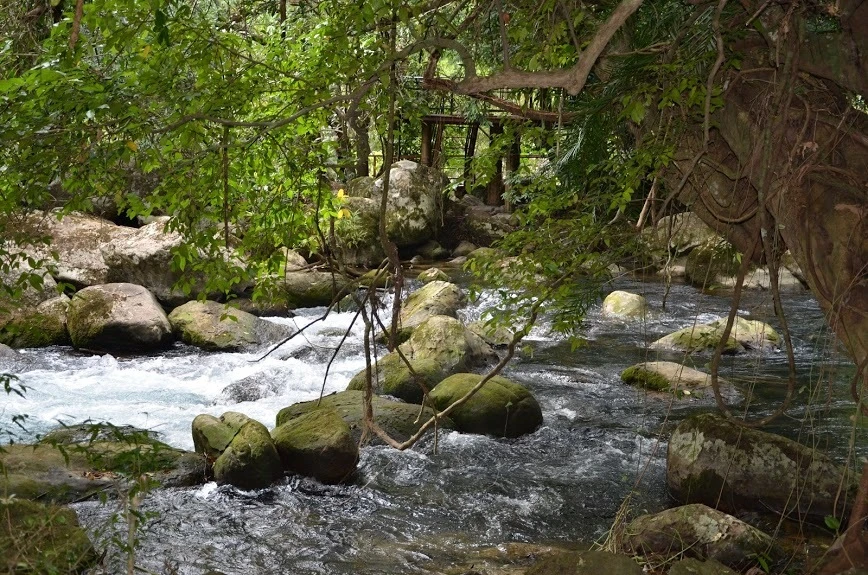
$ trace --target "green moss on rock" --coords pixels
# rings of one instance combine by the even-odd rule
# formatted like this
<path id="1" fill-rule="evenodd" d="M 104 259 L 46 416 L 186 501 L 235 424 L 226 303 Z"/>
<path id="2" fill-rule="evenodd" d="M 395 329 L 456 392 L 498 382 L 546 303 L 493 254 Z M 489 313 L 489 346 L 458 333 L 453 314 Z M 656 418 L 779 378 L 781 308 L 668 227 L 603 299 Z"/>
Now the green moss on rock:
<path id="1" fill-rule="evenodd" d="M 213 467 L 214 478 L 219 483 L 228 483 L 245 490 L 259 489 L 269 486 L 283 475 L 281 461 L 268 430 L 260 422 L 249 419 L 238 431 L 229 445 L 215 461 Z"/>
<path id="2" fill-rule="evenodd" d="M 302 475 L 312 477 L 324 483 L 339 483 L 348 479 L 355 470 L 359 455 L 357 443 L 353 440 L 350 427 L 335 410 L 326 408 L 312 411 L 292 419 L 274 429 L 272 436 L 285 470 Z"/>
<path id="3" fill-rule="evenodd" d="M 543 421 L 541 409 L 536 400 L 525 387 L 500 376 L 494 376 L 466 402 L 456 408 L 449 414 L 461 432 L 510 437 L 516 437 L 535 431 Z M 430 401 L 441 411 L 462 397 L 480 382 L 482 376 L 470 373 L 459 373 L 446 378 L 434 388 L 429 396 Z"/>
<path id="4" fill-rule="evenodd" d="M 413 373 L 407 365 L 396 352 L 392 352 L 377 361 L 375 369 L 376 377 L 372 379 L 374 393 L 385 395 L 389 395 L 410 403 L 421 404 L 424 396 L 423 386 L 429 390 L 438 384 L 445 376 L 437 362 L 427 359 L 408 360 Z M 364 369 L 353 377 L 348 386 L 347 390 L 365 390 L 368 369 Z"/>
<path id="5" fill-rule="evenodd" d="M 280 426 L 289 421 L 304 414 L 320 409 L 334 409 L 349 426 L 355 443 L 360 441 L 364 424 L 364 391 L 349 390 L 322 397 L 322 401 L 316 400 L 294 404 L 279 411 L 275 425 Z M 414 434 L 434 413 L 430 408 L 374 396 L 372 400 L 374 418 L 378 425 L 397 441 L 404 441 Z M 454 429 L 455 425 L 450 418 L 442 418 L 438 424 L 441 429 Z M 380 443 L 379 439 L 374 436 L 367 439 L 373 443 Z"/>

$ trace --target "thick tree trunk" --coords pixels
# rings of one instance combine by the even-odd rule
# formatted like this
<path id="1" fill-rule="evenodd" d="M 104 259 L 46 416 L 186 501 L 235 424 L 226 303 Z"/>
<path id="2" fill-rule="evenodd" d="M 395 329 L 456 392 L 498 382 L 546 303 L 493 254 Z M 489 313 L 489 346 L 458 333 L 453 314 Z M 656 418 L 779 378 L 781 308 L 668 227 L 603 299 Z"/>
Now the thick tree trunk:
<path id="1" fill-rule="evenodd" d="M 769 225 L 765 237 L 779 239 L 776 254 L 788 248 L 803 271 L 830 324 L 862 370 L 862 383 L 868 382 L 868 244 L 868 115 L 850 105 L 840 88 L 802 73 L 797 78 L 790 106 L 776 119 L 772 103 L 782 73 L 767 67 L 764 51 L 756 55 L 754 72 L 731 76 L 725 96 L 725 107 L 716 114 L 709 147 L 679 193 L 679 198 L 714 228 L 724 233 L 741 252 L 751 252 L 761 239 L 760 210 L 767 210 Z M 698 128 L 681 151 L 682 158 L 693 158 L 701 147 L 701 132 Z M 838 59 L 823 77 L 859 78 Z M 669 187 L 678 186 L 684 174 L 672 172 L 668 178 Z M 811 60 L 808 65 L 813 73 L 820 64 Z M 771 136 L 771 153 L 766 153 L 766 140 Z M 683 167 L 690 163 L 689 159 L 678 163 Z"/>

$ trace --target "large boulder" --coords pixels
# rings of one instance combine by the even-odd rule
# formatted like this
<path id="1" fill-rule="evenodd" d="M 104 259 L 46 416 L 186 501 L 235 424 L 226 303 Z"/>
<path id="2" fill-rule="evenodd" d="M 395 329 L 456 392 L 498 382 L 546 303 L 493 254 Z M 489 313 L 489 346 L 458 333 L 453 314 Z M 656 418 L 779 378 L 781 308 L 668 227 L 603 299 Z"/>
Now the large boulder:
<path id="1" fill-rule="evenodd" d="M 44 267 L 32 267 L 26 258 L 11 262 L 11 269 L 5 269 L 6 266 L 0 266 L 0 312 L 18 307 L 33 307 L 44 301 L 57 297 L 58 293 L 57 283 Z M 4 247 L 8 252 L 15 250 L 10 244 Z M 16 292 L 14 301 L 7 290 Z M 41 262 L 33 261 L 36 266 Z"/>
<path id="2" fill-rule="evenodd" d="M 410 403 L 421 404 L 425 393 L 422 386 L 429 391 L 445 377 L 438 362 L 428 359 L 409 360 L 409 367 L 401 358 L 397 352 L 391 352 L 376 362 L 372 367 L 376 377 L 372 378 L 373 391 L 378 394 L 392 396 Z M 367 367 L 353 377 L 348 386 L 348 390 L 364 390 L 367 378 Z"/>
<path id="3" fill-rule="evenodd" d="M 271 340 L 278 339 L 280 333 L 286 332 L 278 325 L 261 319 L 249 313 L 212 301 L 191 301 L 176 308 L 169 314 L 168 319 L 175 333 L 187 344 L 213 351 L 237 351 L 254 347 Z"/>
<path id="4" fill-rule="evenodd" d="M 828 515 L 842 516 L 844 502 L 853 501 L 853 495 L 846 492 L 855 489 L 845 469 L 835 464 L 825 454 L 786 438 L 756 429 L 746 428 L 717 414 L 702 414 L 685 419 L 673 432 L 670 438 L 667 456 L 667 482 L 672 495 L 683 503 L 704 503 L 725 511 L 766 510 L 786 516 L 792 513 L 824 517 Z"/>
<path id="5" fill-rule="evenodd" d="M 279 411 L 275 425 L 280 426 L 293 419 L 307 413 L 321 409 L 334 409 L 349 426 L 355 443 L 360 441 L 364 427 L 364 391 L 349 390 L 322 397 L 321 401 L 315 400 L 294 404 Z M 428 407 L 391 400 L 378 396 L 373 396 L 372 403 L 374 421 L 395 440 L 404 441 L 419 431 L 419 428 L 435 413 Z M 454 429 L 454 424 L 451 419 L 443 417 L 439 422 L 440 429 Z M 373 443 L 380 443 L 379 438 L 370 436 L 366 439 Z"/>
<path id="6" fill-rule="evenodd" d="M 710 387 L 711 383 L 711 376 L 703 372 L 674 362 L 662 361 L 655 362 L 645 362 L 634 365 L 624 370 L 621 374 L 621 379 L 626 383 L 654 392 L 673 394 L 677 396 L 690 395 Z M 725 384 L 724 379 L 719 379 L 720 383 Z"/>
<path id="7" fill-rule="evenodd" d="M 408 340 L 401 345 L 401 350 L 408 359 L 417 360 L 424 359 L 436 361 L 444 373 L 456 373 L 497 361 L 498 357 L 491 347 L 477 335 L 470 331 L 457 319 L 446 316 L 432 316 L 417 326 Z"/>
<path id="8" fill-rule="evenodd" d="M 405 329 L 414 328 L 432 316 L 446 316 L 457 318 L 457 311 L 466 304 L 466 299 L 462 291 L 457 285 L 444 281 L 432 281 L 421 288 L 411 293 L 407 298 L 402 307 L 400 317 L 400 325 Z"/>
<path id="9" fill-rule="evenodd" d="M 94 216 L 75 213 L 63 216 L 60 220 L 55 214 L 47 214 L 35 224 L 41 233 L 49 237 L 51 242 L 49 246 L 33 250 L 35 256 L 50 260 L 52 251 L 58 255 L 53 276 L 58 281 L 69 283 L 80 288 L 109 282 L 109 267 L 104 258 L 102 251 L 105 247 L 124 242 L 127 238 L 136 234 L 136 229 L 118 226 L 111 222 Z"/>
<path id="10" fill-rule="evenodd" d="M 417 245 L 434 237 L 439 226 L 442 214 L 443 193 L 448 185 L 448 180 L 443 173 L 435 169 L 407 160 L 402 160 L 393 164 L 390 169 L 385 225 L 387 235 L 399 248 Z M 383 186 L 383 177 L 374 182 L 373 198 L 380 198 Z"/>
<path id="11" fill-rule="evenodd" d="M 775 543 L 769 535 L 732 516 L 702 504 L 691 504 L 652 514 L 643 515 L 635 519 L 626 527 L 625 546 L 634 553 L 657 558 L 666 558 L 686 556 L 701 559 L 711 559 L 733 568 L 740 569 L 755 563 L 757 554 L 775 555 Z"/>
<path id="12" fill-rule="evenodd" d="M 721 283 L 719 279 L 734 276 L 739 272 L 740 263 L 735 248 L 725 240 L 721 239 L 716 242 L 707 243 L 691 251 L 686 260 L 685 267 L 685 278 L 690 284 L 702 288 L 712 287 Z"/>
<path id="13" fill-rule="evenodd" d="M 172 341 L 172 330 L 166 314 L 153 295 L 146 288 L 132 284 L 116 283 L 89 287 L 77 292 L 70 302 L 67 317 L 67 325 L 71 341 L 76 348 L 109 353 L 147 352 L 166 348 Z"/>
<path id="14" fill-rule="evenodd" d="M 304 308 L 330 305 L 336 296 L 342 292 L 349 282 L 339 274 L 319 271 L 298 271 L 294 272 L 287 272 L 280 281 L 280 286 L 289 308 Z"/>
<path id="15" fill-rule="evenodd" d="M 39 303 L 35 308 L 20 308 L 9 313 L 0 313 L 0 343 L 4 343 L 16 348 L 41 347 L 53 345 L 66 345 L 70 343 L 67 327 L 67 312 L 70 300 L 67 296 L 63 295 Z"/>
<path id="16" fill-rule="evenodd" d="M 354 441 L 349 426 L 334 409 L 319 409 L 292 419 L 274 429 L 272 435 L 276 447 L 281 459 L 284 469 L 293 473 L 315 478 L 324 483 L 340 483 L 347 480 L 354 472 L 359 458 L 358 444 Z"/>
<path id="17" fill-rule="evenodd" d="M 684 352 L 693 352 L 713 350 L 721 340 L 726 323 L 726 319 L 722 318 L 707 324 L 689 326 L 657 340 L 650 345 L 650 349 Z M 778 347 L 781 338 L 772 327 L 760 321 L 749 320 L 736 316 L 729 337 L 723 349 L 723 353 L 738 353 L 747 349 L 773 349 Z"/>
<path id="18" fill-rule="evenodd" d="M 684 255 L 701 246 L 720 241 L 720 235 L 703 222 L 698 216 L 691 212 L 687 212 L 661 218 L 653 228 L 646 228 L 642 235 L 649 244 L 649 248 L 665 262 L 668 253 L 675 257 Z"/>
<path id="19" fill-rule="evenodd" d="M 196 451 L 212 458 L 216 456 L 213 463 L 213 474 L 216 481 L 222 484 L 230 484 L 245 490 L 259 489 L 269 486 L 283 475 L 281 461 L 270 434 L 263 424 L 238 413 L 228 412 L 215 422 L 211 416 L 197 416 L 193 423 L 193 435 Z"/>
<path id="20" fill-rule="evenodd" d="M 607 317 L 632 319 L 644 317 L 647 313 L 648 309 L 648 303 L 645 297 L 634 293 L 618 290 L 616 290 L 607 295 L 603 302 L 602 309 L 602 314 Z"/>
<path id="21" fill-rule="evenodd" d="M 543 418 L 539 404 L 527 388 L 504 377 L 494 376 L 485 383 L 472 397 L 449 414 L 459 431 L 503 437 L 516 437 L 533 432 L 542 424 Z M 482 375 L 467 373 L 460 373 L 451 376 L 439 383 L 429 394 L 429 399 L 438 410 L 443 410 L 462 397 L 481 381 Z"/>
<path id="22" fill-rule="evenodd" d="M 174 271 L 172 264 L 172 250 L 184 244 L 181 234 L 166 229 L 169 217 L 159 217 L 154 221 L 138 229 L 115 242 L 107 243 L 101 246 L 102 256 L 108 268 L 107 281 L 113 282 L 132 283 L 146 287 L 162 302 L 169 306 L 176 306 L 188 300 L 189 296 L 175 286 L 181 276 L 180 272 Z"/>
<path id="23" fill-rule="evenodd" d="M 128 478 L 146 473 L 165 487 L 188 486 L 202 483 L 205 478 L 204 460 L 195 453 L 175 449 L 140 431 L 132 432 L 119 428 L 110 433 L 103 433 L 94 425 L 80 426 L 84 431 L 76 435 L 48 435 L 41 443 L 6 445 L 0 457 L 5 473 L 0 477 L 0 493 L 21 498 L 63 503 L 83 500 L 107 491 L 113 491 Z"/>
<path id="24" fill-rule="evenodd" d="M 72 509 L 30 501 L 3 498 L 0 503 L 0 572 L 11 574 L 76 574 L 84 572 L 98 563 L 98 556 L 85 530 L 80 527 L 76 514 Z"/>

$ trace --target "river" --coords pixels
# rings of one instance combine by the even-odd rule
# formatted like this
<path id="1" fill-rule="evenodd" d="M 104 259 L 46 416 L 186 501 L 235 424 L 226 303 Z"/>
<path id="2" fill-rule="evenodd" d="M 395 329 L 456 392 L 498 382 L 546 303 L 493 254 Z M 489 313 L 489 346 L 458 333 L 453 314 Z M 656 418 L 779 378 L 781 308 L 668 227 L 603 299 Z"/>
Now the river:
<path id="1" fill-rule="evenodd" d="M 195 488 L 159 489 L 147 495 L 141 507 L 152 516 L 143 526 L 135 559 L 142 572 L 199 575 L 213 568 L 228 574 L 364 574 L 457 573 L 492 560 L 509 543 L 573 545 L 590 543 L 604 536 L 628 493 L 633 514 L 672 506 L 665 485 L 666 437 L 674 425 L 690 413 L 713 409 L 713 399 L 694 397 L 670 402 L 621 384 L 619 372 L 633 363 L 658 356 L 644 350 L 646 344 L 678 328 L 719 317 L 729 310 L 729 297 L 704 294 L 690 286 L 672 285 L 665 311 L 660 309 L 663 285 L 620 279 L 613 287 L 645 294 L 655 311 L 642 323 L 601 319 L 599 305 L 591 311 L 581 330 L 585 343 L 577 349 L 551 332 L 544 318 L 529 336 L 528 345 L 504 373 L 529 387 L 541 403 L 545 424 L 532 435 L 510 440 L 442 432 L 436 445 L 430 437 L 404 453 L 385 447 L 363 448 L 357 478 L 351 485 L 327 486 L 297 477 L 256 493 L 210 484 Z M 332 314 L 265 359 L 259 353 L 207 353 L 179 344 L 162 355 L 124 358 L 82 355 L 66 347 L 26 351 L 19 377 L 29 389 L 25 398 L 7 397 L 1 424 L 8 429 L 12 415 L 28 413 L 26 440 L 64 421 L 98 420 L 150 429 L 172 446 L 192 450 L 190 423 L 197 414 L 240 411 L 271 426 L 279 408 L 343 388 L 364 365 L 361 325 L 356 324 L 323 383 L 328 360 L 354 314 Z M 787 294 L 785 303 L 796 348 L 799 390 L 793 411 L 770 428 L 804 442 L 815 442 L 841 462 L 868 453 L 865 429 L 854 428 L 849 418 L 855 410 L 848 396 L 853 366 L 834 346 L 817 303 L 806 293 Z M 721 374 L 736 383 L 727 398 L 742 410 L 748 397 L 751 414 L 768 414 L 785 395 L 786 353 L 765 352 L 724 359 Z M 114 532 L 106 526 L 117 507 L 112 501 L 75 504 L 82 523 L 101 541 Z M 779 327 L 771 312 L 771 294 L 759 291 L 745 295 L 739 313 Z M 223 389 L 241 380 L 261 398 L 241 402 Z M 300 310 L 295 318 L 269 318 L 300 327 L 322 313 L 322 309 Z M 490 294 L 463 311 L 464 319 L 473 319 L 496 300 Z M 108 555 L 108 573 L 120 572 L 124 558 L 116 550 Z M 710 360 L 707 354 L 690 359 L 700 368 Z"/>

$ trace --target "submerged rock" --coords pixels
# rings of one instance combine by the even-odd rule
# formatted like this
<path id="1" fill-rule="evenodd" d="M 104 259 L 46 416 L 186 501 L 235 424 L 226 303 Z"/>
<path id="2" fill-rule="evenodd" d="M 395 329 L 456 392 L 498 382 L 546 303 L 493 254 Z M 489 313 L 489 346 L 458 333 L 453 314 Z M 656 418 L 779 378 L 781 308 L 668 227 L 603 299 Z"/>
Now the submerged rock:
<path id="1" fill-rule="evenodd" d="M 372 367 L 376 375 L 372 380 L 374 394 L 389 395 L 410 403 L 422 404 L 424 393 L 423 386 L 429 391 L 441 381 L 445 376 L 437 362 L 429 359 L 421 359 L 409 360 L 410 367 L 401 359 L 397 352 L 391 352 L 376 362 Z M 353 377 L 346 390 L 365 390 L 368 369 L 364 369 Z"/>
<path id="2" fill-rule="evenodd" d="M 407 359 L 417 360 L 424 359 L 436 362 L 444 373 L 454 373 L 468 370 L 474 367 L 496 362 L 498 357 L 489 345 L 478 336 L 469 330 L 457 319 L 446 316 L 432 316 L 417 326 L 408 340 L 400 346 Z"/>
<path id="3" fill-rule="evenodd" d="M 643 296 L 624 291 L 617 290 L 610 293 L 604 300 L 602 306 L 602 314 L 607 317 L 624 318 L 640 318 L 645 316 L 648 311 L 648 304 L 647 299 Z"/>
<path id="4" fill-rule="evenodd" d="M 325 408 L 312 411 L 294 418 L 275 428 L 271 434 L 285 470 L 298 474 L 314 478 L 324 483 L 339 483 L 345 481 L 354 473 L 359 457 L 358 445 L 353 439 L 349 426 L 334 409 Z"/>
<path id="5" fill-rule="evenodd" d="M 304 414 L 320 409 L 334 409 L 349 426 L 355 442 L 360 442 L 364 425 L 364 391 L 348 390 L 323 397 L 321 401 L 316 400 L 294 404 L 279 411 L 276 420 L 277 427 Z M 416 433 L 419 429 L 434 413 L 432 409 L 419 405 L 390 400 L 379 396 L 373 396 L 372 401 L 373 412 L 376 423 L 394 439 L 403 442 Z M 440 429 L 454 429 L 455 426 L 451 419 L 443 417 L 438 424 Z M 369 436 L 366 440 L 375 444 L 382 443 L 378 438 Z"/>
<path id="6" fill-rule="evenodd" d="M 667 482 L 672 495 L 683 503 L 704 503 L 729 512 L 744 510 L 768 511 L 785 515 L 796 512 L 798 516 L 810 515 L 824 517 L 828 515 L 842 516 L 844 503 L 853 501 L 854 484 L 844 468 L 838 466 L 822 453 L 786 438 L 763 431 L 743 427 L 716 414 L 702 414 L 685 419 L 671 434 L 667 456 Z"/>
<path id="7" fill-rule="evenodd" d="M 76 514 L 72 509 L 17 499 L 0 499 L 0 567 L 0 572 L 12 574 L 46 573 L 56 574 L 78 574 L 97 564 L 98 556 L 85 530 L 80 527 Z"/>
<path id="8" fill-rule="evenodd" d="M 418 280 L 426 284 L 435 281 L 450 282 L 450 278 L 443 270 L 433 267 L 421 272 L 417 277 Z"/>
<path id="9" fill-rule="evenodd" d="M 709 323 L 684 328 L 657 340 L 650 345 L 651 349 L 691 352 L 713 350 L 721 340 L 726 323 L 726 319 L 722 318 Z M 773 349 L 778 347 L 781 338 L 772 327 L 760 321 L 749 320 L 736 316 L 729 337 L 724 347 L 724 353 L 737 353 L 746 349 Z"/>
<path id="10" fill-rule="evenodd" d="M 168 317 L 174 331 L 185 343 L 211 351 L 236 351 L 253 348 L 268 341 L 276 340 L 285 330 L 276 324 L 261 319 L 249 313 L 212 301 L 191 301 L 172 310 Z"/>
<path id="11" fill-rule="evenodd" d="M 503 437 L 516 437 L 534 432 L 542 423 L 543 419 L 539 404 L 527 388 L 504 377 L 494 376 L 466 402 L 455 409 L 449 415 L 459 431 Z M 466 394 L 483 379 L 481 375 L 468 373 L 460 373 L 451 376 L 439 383 L 429 395 L 429 399 L 438 410 L 443 410 Z"/>
<path id="12" fill-rule="evenodd" d="M 116 427 L 114 433 L 100 432 L 97 425 L 68 427 L 38 444 L 18 444 L 5 446 L 0 458 L 5 472 L 0 478 L 0 492 L 21 498 L 57 502 L 72 502 L 87 499 L 104 491 L 117 489 L 118 484 L 123 485 L 128 479 L 145 473 L 165 487 L 197 485 L 205 481 L 204 459 L 196 454 L 173 448 L 138 430 L 131 431 Z M 82 433 L 78 436 L 70 430 L 76 430 Z"/>
<path id="13" fill-rule="evenodd" d="M 645 362 L 637 364 L 626 369 L 621 374 L 621 378 L 625 383 L 643 388 L 649 391 L 687 395 L 710 388 L 711 384 L 711 375 L 674 362 L 659 361 L 657 362 Z M 724 379 L 719 379 L 720 384 L 725 384 Z"/>
<path id="14" fill-rule="evenodd" d="M 634 553 L 658 558 L 687 557 L 715 560 L 730 567 L 741 569 L 755 563 L 755 557 L 760 554 L 772 555 L 776 553 L 774 542 L 770 536 L 736 518 L 702 504 L 691 504 L 635 518 L 626 529 L 625 546 Z"/>
<path id="15" fill-rule="evenodd" d="M 643 571 L 639 564 L 632 558 L 625 555 L 611 553 L 603 551 L 580 551 L 574 552 L 557 553 L 543 556 L 530 568 L 526 571 L 526 575 L 642 575 Z"/>
<path id="16" fill-rule="evenodd" d="M 20 354 L 16 351 L 7 345 L 0 343 L 0 359 L 17 359 Z"/>
<path id="17" fill-rule="evenodd" d="M 67 317 L 67 324 L 72 344 L 77 348 L 100 352 L 147 352 L 166 348 L 172 341 L 171 326 L 165 313 L 153 295 L 145 288 L 137 285 L 120 283 L 89 287 L 77 292 L 70 302 Z"/>

